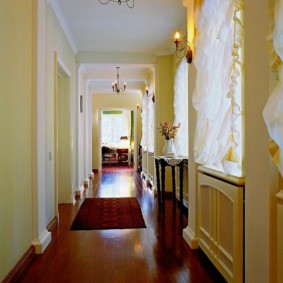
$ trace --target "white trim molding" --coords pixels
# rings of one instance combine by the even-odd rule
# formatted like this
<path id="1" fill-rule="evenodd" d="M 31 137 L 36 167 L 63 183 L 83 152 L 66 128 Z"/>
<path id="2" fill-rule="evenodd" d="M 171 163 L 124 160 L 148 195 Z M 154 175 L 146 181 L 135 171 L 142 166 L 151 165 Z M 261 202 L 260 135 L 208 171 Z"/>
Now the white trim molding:
<path id="1" fill-rule="evenodd" d="M 69 29 L 68 25 L 67 25 L 60 7 L 57 0 L 49 0 L 49 2 L 60 24 L 62 28 L 62 29 L 66 36 L 71 46 L 74 53 L 77 54 L 78 50 L 72 35 Z"/>
<path id="2" fill-rule="evenodd" d="M 46 228 L 39 237 L 39 238 L 33 240 L 32 243 L 32 244 L 35 248 L 35 253 L 38 254 L 42 254 L 48 245 L 51 241 L 51 232 L 49 232 Z"/>
<path id="3" fill-rule="evenodd" d="M 198 237 L 197 239 L 196 235 L 193 231 L 188 225 L 183 231 L 183 237 L 187 243 L 190 247 L 192 249 L 197 249 L 199 248 L 198 243 Z"/>

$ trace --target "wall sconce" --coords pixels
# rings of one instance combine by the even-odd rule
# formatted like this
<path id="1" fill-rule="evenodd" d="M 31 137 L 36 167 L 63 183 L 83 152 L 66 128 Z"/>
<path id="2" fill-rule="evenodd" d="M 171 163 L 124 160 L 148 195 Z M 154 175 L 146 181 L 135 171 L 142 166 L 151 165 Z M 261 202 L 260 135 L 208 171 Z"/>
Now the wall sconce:
<path id="1" fill-rule="evenodd" d="M 142 111 L 142 109 L 140 105 L 138 103 L 136 106 L 137 111 L 143 112 Z"/>
<path id="2" fill-rule="evenodd" d="M 176 56 L 179 58 L 183 58 L 185 55 L 188 64 L 192 62 L 192 58 L 193 56 L 192 51 L 187 40 L 182 41 L 180 40 L 180 36 L 179 32 L 176 32 L 175 35 L 175 40 L 174 42 L 176 46 Z"/>
<path id="3" fill-rule="evenodd" d="M 149 94 L 149 91 L 147 86 L 146 89 L 146 93 L 147 97 L 151 97 L 152 95 L 152 101 L 154 104 L 155 100 L 155 96 L 154 93 Z"/>

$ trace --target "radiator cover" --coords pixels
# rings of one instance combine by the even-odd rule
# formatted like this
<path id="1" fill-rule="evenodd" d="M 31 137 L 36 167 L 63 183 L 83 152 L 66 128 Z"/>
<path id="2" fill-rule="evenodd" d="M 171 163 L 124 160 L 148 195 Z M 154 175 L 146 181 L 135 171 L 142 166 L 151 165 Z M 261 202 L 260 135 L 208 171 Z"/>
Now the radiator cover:
<path id="1" fill-rule="evenodd" d="M 199 217 L 199 246 L 205 253 L 228 282 L 236 282 L 238 283 L 243 281 L 243 194 L 244 187 L 228 183 L 227 181 L 216 178 L 203 173 L 198 173 Z"/>

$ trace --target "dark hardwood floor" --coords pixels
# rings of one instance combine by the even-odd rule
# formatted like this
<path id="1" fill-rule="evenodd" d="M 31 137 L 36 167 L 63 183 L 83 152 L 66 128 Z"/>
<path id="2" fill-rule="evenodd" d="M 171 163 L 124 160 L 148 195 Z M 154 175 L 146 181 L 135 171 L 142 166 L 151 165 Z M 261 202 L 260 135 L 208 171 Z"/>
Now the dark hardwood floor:
<path id="1" fill-rule="evenodd" d="M 111 283 L 115 282 L 142 283 L 152 282 L 157 283 L 182 282 L 198 283 L 215 282 L 219 283 L 226 282 L 206 257 L 200 250 L 191 250 L 182 237 L 182 230 L 187 224 L 187 215 L 180 215 L 178 206 L 174 208 L 172 199 L 166 199 L 166 208 L 164 213 L 160 213 L 153 191 L 144 184 L 138 173 L 131 170 L 112 170 L 106 169 L 101 173 L 95 173 L 94 179 L 90 181 L 89 186 L 75 204 L 63 204 L 59 206 L 59 215 L 60 219 L 58 228 L 52 232 L 52 242 L 45 251 L 43 255 L 37 255 L 29 267 L 18 282 L 86 282 Z M 82 202 L 85 197 L 129 197 L 138 197 L 147 228 L 139 229 L 109 230 L 75 231 L 70 231 L 71 224 Z"/>

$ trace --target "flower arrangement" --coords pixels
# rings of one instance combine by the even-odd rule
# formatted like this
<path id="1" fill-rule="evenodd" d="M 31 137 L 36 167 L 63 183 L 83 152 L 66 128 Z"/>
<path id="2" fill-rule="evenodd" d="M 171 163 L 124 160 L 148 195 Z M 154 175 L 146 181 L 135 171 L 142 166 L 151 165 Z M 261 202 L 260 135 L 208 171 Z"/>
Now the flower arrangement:
<path id="1" fill-rule="evenodd" d="M 178 130 L 179 127 L 180 129 L 180 123 L 177 124 L 179 125 L 173 125 L 173 123 L 171 122 L 161 122 L 160 125 L 159 129 L 158 127 L 159 133 L 164 136 L 166 140 L 168 140 L 172 138 L 174 139 L 176 137 Z"/>

